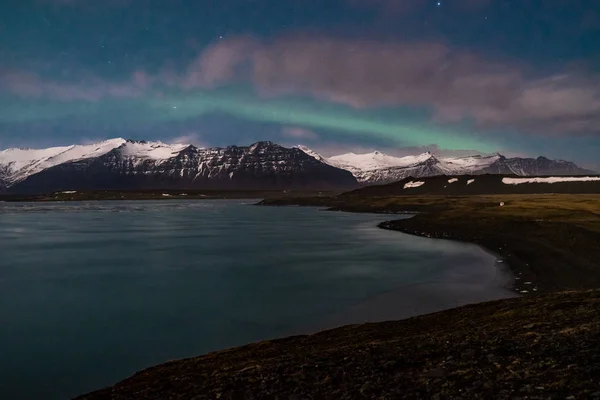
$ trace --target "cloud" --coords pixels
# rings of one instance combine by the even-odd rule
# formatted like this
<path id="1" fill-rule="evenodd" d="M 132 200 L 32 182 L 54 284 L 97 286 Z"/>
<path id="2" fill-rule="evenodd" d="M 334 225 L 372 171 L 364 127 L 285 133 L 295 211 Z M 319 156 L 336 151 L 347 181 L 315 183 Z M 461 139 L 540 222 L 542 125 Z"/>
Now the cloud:
<path id="1" fill-rule="evenodd" d="M 171 140 L 171 143 L 176 144 L 191 144 L 197 147 L 203 148 L 208 146 L 204 145 L 199 134 L 195 132 L 190 132 L 177 137 L 176 137 Z"/>
<path id="2" fill-rule="evenodd" d="M 584 70 L 572 68 L 550 76 L 532 77 L 527 67 L 510 60 L 490 61 L 478 55 L 434 41 L 407 41 L 385 42 L 331 38 L 319 36 L 287 36 L 268 41 L 242 36 L 216 42 L 201 53 L 179 74 L 175 67 L 164 68 L 155 76 L 141 69 L 135 70 L 128 81 L 112 82 L 92 77 L 81 83 L 52 81 L 24 71 L 0 70 L 0 90 L 25 98 L 47 98 L 66 101 L 96 101 L 106 98 L 158 97 L 163 89 L 189 91 L 208 91 L 229 84 L 250 84 L 262 97 L 301 96 L 341 104 L 357 109 L 392 108 L 406 107 L 430 110 L 432 119 L 440 123 L 469 123 L 477 128 L 514 129 L 538 133 L 575 133 L 600 134 L 600 79 Z M 281 133 L 301 135 L 300 130 Z"/>
<path id="3" fill-rule="evenodd" d="M 212 87 L 216 85 L 230 81 L 237 76 L 240 66 L 247 60 L 247 56 L 253 51 L 256 42 L 253 39 L 244 37 L 228 39 L 224 45 L 220 42 L 210 46 L 197 57 L 189 66 L 183 84 L 186 88 L 203 87 Z"/>
<path id="4" fill-rule="evenodd" d="M 102 98 L 107 97 L 127 98 L 140 96 L 142 92 L 140 88 L 130 82 L 118 83 L 108 82 L 95 78 L 90 79 L 84 83 L 70 83 L 47 80 L 43 79 L 36 74 L 15 70 L 0 70 L 0 91 L 7 92 L 20 97 L 29 98 L 48 98 L 66 101 L 78 100 L 89 101 L 96 101 Z"/>
<path id="5" fill-rule="evenodd" d="M 307 140 L 316 140 L 320 137 L 313 131 L 305 128 L 297 127 L 282 127 L 282 135 L 291 138 Z"/>
<path id="6" fill-rule="evenodd" d="M 482 128 L 489 126 L 553 132 L 600 132 L 600 83 L 597 77 L 587 76 L 577 70 L 536 80 L 529 76 L 525 67 L 515 62 L 491 62 L 467 51 L 455 50 L 441 42 L 383 42 L 295 36 L 264 42 L 241 38 L 220 42 L 201 54 L 189 70 L 188 80 L 200 86 L 211 87 L 233 81 L 248 80 L 264 96 L 293 95 L 305 95 L 358 108 L 395 107 L 401 106 L 424 107 L 432 110 L 433 118 L 441 122 L 454 122 L 469 121 Z"/>

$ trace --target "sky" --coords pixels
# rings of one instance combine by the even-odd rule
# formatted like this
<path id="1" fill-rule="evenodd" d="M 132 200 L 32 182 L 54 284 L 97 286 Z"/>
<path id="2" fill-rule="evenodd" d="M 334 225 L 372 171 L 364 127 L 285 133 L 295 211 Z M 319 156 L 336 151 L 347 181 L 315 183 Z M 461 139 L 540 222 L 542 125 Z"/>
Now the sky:
<path id="1" fill-rule="evenodd" d="M 245 145 L 264 139 L 286 145 L 303 144 L 329 155 L 342 152 L 379 150 L 398 155 L 413 154 L 428 150 L 442 155 L 498 152 L 510 156 L 543 156 L 571 160 L 589 168 L 600 168 L 600 0 L 101 0 L 5 0 L 0 3 L 0 147 L 39 147 L 92 142 L 114 137 L 171 142 L 188 142 L 203 146 Z"/>

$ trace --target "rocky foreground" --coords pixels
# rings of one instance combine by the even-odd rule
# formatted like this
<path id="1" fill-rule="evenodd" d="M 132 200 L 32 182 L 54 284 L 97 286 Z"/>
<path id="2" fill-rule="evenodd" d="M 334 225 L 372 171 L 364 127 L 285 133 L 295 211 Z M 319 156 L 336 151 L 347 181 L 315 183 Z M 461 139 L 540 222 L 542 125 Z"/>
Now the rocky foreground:
<path id="1" fill-rule="evenodd" d="M 348 326 L 311 335 L 262 342 L 186 360 L 174 361 L 145 370 L 114 386 L 80 397 L 81 400 L 130 399 L 448 399 L 600 399 L 600 345 L 600 291 L 581 291 L 504 300 L 469 306 L 401 321 Z"/>

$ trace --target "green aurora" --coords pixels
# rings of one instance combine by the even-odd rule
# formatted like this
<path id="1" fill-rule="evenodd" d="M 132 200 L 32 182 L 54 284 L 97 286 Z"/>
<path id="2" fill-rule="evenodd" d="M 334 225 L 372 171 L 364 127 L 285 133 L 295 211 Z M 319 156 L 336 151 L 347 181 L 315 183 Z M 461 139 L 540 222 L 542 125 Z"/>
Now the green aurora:
<path id="1" fill-rule="evenodd" d="M 397 111 L 377 112 L 370 110 L 361 110 L 333 104 L 319 104 L 307 99 L 277 98 L 258 98 L 244 91 L 223 89 L 190 93 L 150 93 L 143 97 L 123 99 L 106 98 L 95 101 L 71 101 L 41 100 L 22 102 L 11 101 L 0 115 L 0 124 L 12 124 L 46 122 L 63 119 L 82 120 L 89 122 L 110 120 L 114 124 L 133 127 L 139 124 L 156 124 L 186 121 L 215 114 L 223 114 L 249 121 L 294 126 L 317 130 L 326 130 L 341 136 L 351 136 L 357 138 L 375 138 L 401 146 L 426 146 L 434 144 L 449 150 L 472 149 L 484 152 L 491 152 L 498 147 L 494 144 L 464 133 L 459 133 L 438 127 L 431 123 L 415 123 L 405 116 L 399 116 Z"/>

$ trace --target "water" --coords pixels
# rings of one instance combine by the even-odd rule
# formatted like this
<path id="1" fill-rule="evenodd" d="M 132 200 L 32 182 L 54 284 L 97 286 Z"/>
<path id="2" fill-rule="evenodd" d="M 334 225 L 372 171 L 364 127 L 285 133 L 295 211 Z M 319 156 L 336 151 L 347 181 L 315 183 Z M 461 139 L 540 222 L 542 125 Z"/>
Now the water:
<path id="1" fill-rule="evenodd" d="M 500 273 L 493 257 L 474 245 L 416 237 L 378 229 L 375 225 L 391 216 L 325 212 L 310 208 L 277 208 L 249 206 L 252 201 L 165 201 L 157 202 L 105 202 L 34 204 L 0 203 L 0 399 L 64 399 L 114 383 L 143 368 L 172 359 L 188 357 L 249 342 L 350 323 L 399 318 L 472 302 L 511 296 L 510 291 L 500 288 L 506 277 Z"/>

